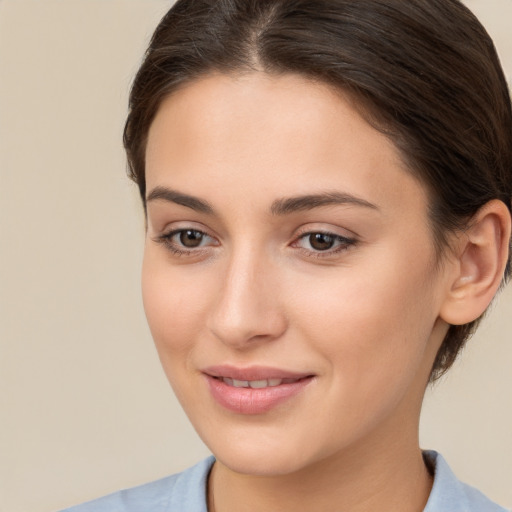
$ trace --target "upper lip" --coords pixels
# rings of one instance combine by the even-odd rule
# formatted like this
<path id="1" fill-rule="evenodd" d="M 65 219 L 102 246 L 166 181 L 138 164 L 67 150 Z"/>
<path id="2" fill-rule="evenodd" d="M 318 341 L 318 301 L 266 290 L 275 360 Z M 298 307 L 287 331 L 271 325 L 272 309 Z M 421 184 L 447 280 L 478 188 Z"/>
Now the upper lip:
<path id="1" fill-rule="evenodd" d="M 274 379 L 299 379 L 312 376 L 312 374 L 307 372 L 299 372 L 276 368 L 263 366 L 253 366 L 242 368 L 229 365 L 215 365 L 203 369 L 202 372 L 212 377 L 223 378 L 228 378 L 237 380 L 250 381 Z"/>

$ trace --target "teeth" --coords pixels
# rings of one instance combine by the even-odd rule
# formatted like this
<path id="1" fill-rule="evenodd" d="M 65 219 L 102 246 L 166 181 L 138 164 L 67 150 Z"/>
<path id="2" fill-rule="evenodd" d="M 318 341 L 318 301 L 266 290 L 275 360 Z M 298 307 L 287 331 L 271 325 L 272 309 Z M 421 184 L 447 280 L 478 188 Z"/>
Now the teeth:
<path id="1" fill-rule="evenodd" d="M 283 383 L 286 384 L 295 382 L 300 379 L 278 379 L 278 378 L 262 380 L 256 380 L 250 381 L 233 379 L 225 377 L 220 379 L 227 385 L 239 388 L 248 388 L 259 389 L 269 387 L 273 387 L 278 386 Z"/>
<path id="2" fill-rule="evenodd" d="M 235 387 L 241 388 L 242 387 L 248 387 L 249 385 L 249 381 L 245 381 L 233 379 L 232 381 L 232 385 Z"/>
<path id="3" fill-rule="evenodd" d="M 266 380 L 258 380 L 256 381 L 249 381 L 249 384 L 250 388 L 256 388 L 256 389 L 268 387 L 268 381 Z"/>

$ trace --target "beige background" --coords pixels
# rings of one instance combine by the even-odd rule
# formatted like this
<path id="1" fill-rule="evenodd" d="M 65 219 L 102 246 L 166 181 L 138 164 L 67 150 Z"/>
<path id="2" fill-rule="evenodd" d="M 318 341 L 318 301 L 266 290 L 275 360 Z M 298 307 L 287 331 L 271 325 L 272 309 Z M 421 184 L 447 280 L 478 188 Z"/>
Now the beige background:
<path id="1" fill-rule="evenodd" d="M 144 227 L 136 190 L 124 176 L 125 164 L 120 141 L 129 85 L 150 33 L 171 2 L 159 0 L 0 0 L 0 316 L 0 512 L 48 512 L 124 487 L 141 483 L 183 469 L 207 453 L 179 408 L 161 372 L 143 316 L 138 285 Z M 422 445 L 443 451 L 459 476 L 508 506 L 512 506 L 512 371 L 512 291 L 509 287 L 453 372 L 427 397 L 422 429 Z M 512 72 L 512 0 L 467 0 L 494 37 L 506 68 Z"/>

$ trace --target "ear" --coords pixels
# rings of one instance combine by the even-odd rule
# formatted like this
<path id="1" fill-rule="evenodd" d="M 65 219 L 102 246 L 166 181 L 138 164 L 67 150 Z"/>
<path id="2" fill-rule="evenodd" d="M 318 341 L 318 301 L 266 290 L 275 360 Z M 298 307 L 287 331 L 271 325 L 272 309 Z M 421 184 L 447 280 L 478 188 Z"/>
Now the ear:
<path id="1" fill-rule="evenodd" d="M 449 277 L 448 288 L 440 313 L 441 318 L 451 325 L 462 325 L 473 321 L 482 315 L 492 300 L 498 289 L 503 277 L 508 257 L 511 232 L 511 216 L 509 210 L 503 202 L 498 200 L 492 200 L 479 209 L 469 223 L 469 227 L 456 242 L 455 260 Z"/>

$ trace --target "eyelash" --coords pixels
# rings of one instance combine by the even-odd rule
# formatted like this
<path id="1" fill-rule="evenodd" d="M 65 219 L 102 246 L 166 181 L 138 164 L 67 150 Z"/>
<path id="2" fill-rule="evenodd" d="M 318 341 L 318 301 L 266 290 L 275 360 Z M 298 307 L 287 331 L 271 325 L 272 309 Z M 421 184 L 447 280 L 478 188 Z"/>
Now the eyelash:
<path id="1" fill-rule="evenodd" d="M 357 244 L 356 238 L 350 238 L 326 231 L 309 231 L 300 234 L 290 246 L 297 247 L 304 256 L 312 258 L 325 258 L 331 256 L 336 255 L 349 249 Z M 181 248 L 172 240 L 175 236 L 183 233 L 187 231 L 191 231 L 203 237 L 213 238 L 201 230 L 183 228 L 170 231 L 155 238 L 154 241 L 163 245 L 174 254 L 178 256 L 189 256 L 193 254 L 198 255 L 202 254 L 204 250 L 201 246 L 191 249 Z M 338 247 L 334 249 L 327 249 L 324 251 L 307 249 L 296 245 L 302 240 L 306 239 L 313 235 L 321 235 L 332 238 L 334 243 L 339 243 Z"/>
<path id="2" fill-rule="evenodd" d="M 350 238 L 339 235 L 338 234 L 326 231 L 319 230 L 317 231 L 309 231 L 300 234 L 293 243 L 292 246 L 296 246 L 300 241 L 312 236 L 313 235 L 320 235 L 332 238 L 333 244 L 338 243 L 339 245 L 333 249 L 330 248 L 323 251 L 317 250 L 306 249 L 302 247 L 297 247 L 305 256 L 315 258 L 328 258 L 348 250 L 357 244 L 357 240 L 354 238 Z"/>
<path id="3" fill-rule="evenodd" d="M 204 232 L 200 230 L 196 229 L 185 228 L 181 228 L 163 234 L 155 238 L 154 241 L 162 244 L 169 250 L 174 254 L 178 256 L 186 256 L 194 254 L 199 255 L 205 250 L 201 247 L 195 248 L 193 249 L 181 248 L 172 240 L 175 236 L 188 231 L 191 231 L 200 235 L 204 237 L 212 238 Z"/>

